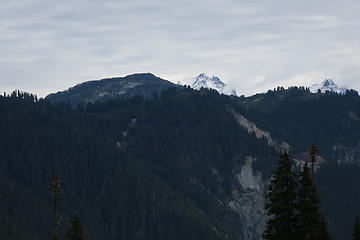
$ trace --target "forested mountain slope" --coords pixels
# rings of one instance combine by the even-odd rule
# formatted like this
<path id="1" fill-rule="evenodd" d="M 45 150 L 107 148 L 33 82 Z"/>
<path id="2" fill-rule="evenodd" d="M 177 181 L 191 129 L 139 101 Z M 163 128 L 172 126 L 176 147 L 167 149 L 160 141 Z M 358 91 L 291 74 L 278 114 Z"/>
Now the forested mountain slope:
<path id="1" fill-rule="evenodd" d="M 320 190 L 322 208 L 329 222 L 329 227 L 334 239 L 348 239 L 353 220 L 360 212 L 360 193 L 359 189 L 360 175 L 360 98 L 355 90 L 348 90 L 345 96 L 331 92 L 311 94 L 309 89 L 293 87 L 288 89 L 279 88 L 273 91 L 269 91 L 265 94 L 260 94 L 241 100 L 238 106 L 250 120 L 256 123 L 259 128 L 265 129 L 271 133 L 273 137 L 287 142 L 290 146 L 290 152 L 292 156 L 298 159 L 304 158 L 304 152 L 308 150 L 310 144 L 315 143 L 320 149 L 319 155 L 321 156 L 320 167 L 316 175 L 316 181 Z"/>
<path id="2" fill-rule="evenodd" d="M 45 100 L 37 101 L 31 96 L 19 93 L 0 98 L 0 108 L 2 115 L 0 125 L 2 136 L 0 144 L 1 177 L 5 180 L 1 208 L 2 224 L 1 233 L 14 239 L 27 238 L 36 239 L 49 237 L 50 227 L 50 199 L 48 185 L 54 172 L 61 176 L 64 189 L 61 208 L 65 222 L 73 209 L 77 209 L 85 227 L 86 239 L 186 239 L 190 238 L 209 239 L 235 238 L 238 234 L 236 222 L 240 221 L 235 213 L 227 208 L 226 203 L 230 195 L 232 178 L 231 172 L 235 161 L 241 161 L 245 155 L 258 153 L 260 157 L 274 157 L 275 153 L 264 143 L 257 144 L 258 140 L 239 127 L 224 107 L 231 99 L 211 91 L 196 92 L 190 88 L 179 91 L 171 89 L 157 98 L 145 100 L 141 97 L 90 105 L 84 109 L 74 109 L 69 105 L 62 104 L 54 106 Z M 16 200 L 22 195 L 23 201 Z"/>
<path id="3" fill-rule="evenodd" d="M 91 103 L 84 107 L 74 108 L 69 104 L 61 103 L 54 105 L 47 101 L 37 99 L 27 94 L 15 93 L 7 97 L 0 97 L 0 131 L 0 173 L 2 194 L 0 200 L 0 234 L 14 238 L 47 239 L 50 233 L 51 204 L 48 186 L 55 172 L 60 175 L 64 189 L 60 207 L 64 219 L 63 234 L 67 227 L 66 221 L 73 209 L 77 210 L 83 223 L 86 239 L 259 239 L 265 221 L 264 204 L 264 191 L 278 158 L 277 147 L 272 142 L 286 142 L 290 147 L 290 154 L 299 161 L 305 160 L 305 153 L 313 142 L 319 146 L 322 159 L 316 178 L 320 193 L 322 209 L 329 222 L 333 239 L 347 239 L 350 234 L 354 215 L 360 213 L 360 194 L 356 183 L 360 181 L 359 156 L 356 146 L 359 136 L 357 116 L 360 116 L 359 97 L 353 91 L 344 96 L 333 94 L 314 94 L 303 88 L 280 89 L 248 98 L 220 95 L 216 91 L 203 89 L 198 91 L 188 88 L 170 88 L 151 98 L 139 96 Z M 249 131 L 249 126 L 256 131 Z"/>
<path id="4" fill-rule="evenodd" d="M 137 74 L 133 74 L 123 77 L 117 77 L 98 80 L 89 81 L 79 84 L 64 91 L 50 94 L 45 98 L 54 103 L 66 102 L 75 107 L 79 104 L 85 105 L 89 102 L 94 103 L 94 102 L 103 101 L 114 99 L 128 98 L 137 95 L 141 95 L 147 98 L 159 93 L 164 90 L 176 86 L 176 85 L 168 81 L 155 76 L 150 73 L 141 73 Z"/>

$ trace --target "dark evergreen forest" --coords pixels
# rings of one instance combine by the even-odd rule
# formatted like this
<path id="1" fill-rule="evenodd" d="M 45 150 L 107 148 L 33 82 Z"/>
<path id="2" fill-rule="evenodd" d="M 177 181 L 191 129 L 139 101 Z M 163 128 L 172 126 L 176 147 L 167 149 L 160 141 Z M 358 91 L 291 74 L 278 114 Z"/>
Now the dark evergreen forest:
<path id="1" fill-rule="evenodd" d="M 317 171 L 315 180 L 319 191 L 321 208 L 328 222 L 332 239 L 349 239 L 354 219 L 360 212 L 360 193 L 359 189 L 360 177 L 360 159 L 357 151 L 342 152 L 344 145 L 351 149 L 357 149 L 360 141 L 360 98 L 356 90 L 348 90 L 345 96 L 330 92 L 314 94 L 305 88 L 292 87 L 288 89 L 279 87 L 264 94 L 260 94 L 241 100 L 238 105 L 238 111 L 243 112 L 248 118 L 257 123 L 258 126 L 271 132 L 273 137 L 283 140 L 291 144 L 291 154 L 296 158 L 308 149 L 310 144 L 317 144 L 320 150 L 319 154 L 326 160 Z M 265 173 L 269 168 L 267 164 L 255 165 Z M 344 161 L 351 155 L 352 162 Z"/>
<path id="2" fill-rule="evenodd" d="M 236 123 L 223 107 L 230 99 L 213 92 L 196 93 L 189 89 L 179 92 L 174 88 L 156 97 L 151 100 L 145 100 L 140 96 L 124 100 L 89 105 L 75 109 L 66 104 L 53 105 L 46 100 L 37 100 L 34 96 L 24 93 L 15 92 L 10 96 L 0 97 L 0 106 L 1 118 L 0 122 L 1 136 L 0 147 L 1 217 L 0 230 L 2 235 L 14 239 L 49 239 L 51 224 L 51 203 L 48 186 L 54 173 L 60 176 L 64 188 L 59 208 L 62 213 L 64 233 L 68 217 L 75 208 L 84 224 L 85 239 L 220 239 L 231 236 L 231 224 L 217 223 L 217 217 L 229 216 L 232 222 L 237 221 L 236 216 L 218 203 L 215 198 L 227 198 L 230 190 L 231 172 L 233 156 L 240 158 L 242 153 L 256 143 L 256 139 L 238 127 Z M 220 182 L 212 173 L 212 165 L 228 178 Z M 272 154 L 270 149 L 263 143 L 262 155 L 267 156 Z M 253 154 L 258 153 L 255 148 Z"/>
<path id="3" fill-rule="evenodd" d="M 301 96 L 289 104 L 279 101 L 278 92 L 272 92 L 262 96 L 265 105 L 259 107 L 261 101 L 252 102 L 250 98 L 242 98 L 220 95 L 215 91 L 171 88 L 151 98 L 135 97 L 98 103 L 92 103 L 75 108 L 65 103 L 53 104 L 30 94 L 18 92 L 0 97 L 0 233 L 6 239 L 49 239 L 51 234 L 51 197 L 49 193 L 49 184 L 54 173 L 59 174 L 63 188 L 59 208 L 62 219 L 61 231 L 65 239 L 69 218 L 75 209 L 83 225 L 84 239 L 236 239 L 239 233 L 237 227 L 241 220 L 237 214 L 229 210 L 225 203 L 231 198 L 234 165 L 242 163 L 247 155 L 257 156 L 256 168 L 268 177 L 275 168 L 278 155 L 265 141 L 258 139 L 239 126 L 227 110 L 229 106 L 245 115 L 276 136 L 289 142 L 296 152 L 306 151 L 310 143 L 316 143 L 327 158 L 331 137 L 343 144 L 358 142 L 359 122 L 354 119 L 346 129 L 348 122 L 339 119 L 343 113 L 338 111 L 343 105 L 350 106 L 343 111 L 350 111 L 360 116 L 359 97 L 349 94 L 345 96 L 331 95 L 314 96 L 301 89 L 294 91 Z M 356 183 L 360 182 L 359 165 L 340 165 L 328 160 L 318 171 L 316 179 L 321 200 L 322 211 L 329 222 L 329 229 L 334 239 L 349 239 L 354 219 L 360 212 L 360 192 Z M 303 121 L 298 125 L 293 124 L 301 110 Z M 323 123 L 330 121 L 329 128 L 324 129 Z M 340 125 L 342 135 L 336 130 Z"/>

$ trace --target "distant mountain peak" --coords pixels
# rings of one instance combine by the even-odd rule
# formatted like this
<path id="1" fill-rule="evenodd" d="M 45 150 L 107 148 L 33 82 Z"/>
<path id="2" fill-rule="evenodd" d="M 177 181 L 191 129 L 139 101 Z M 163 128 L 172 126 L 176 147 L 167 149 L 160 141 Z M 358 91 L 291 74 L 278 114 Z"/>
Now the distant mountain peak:
<path id="1" fill-rule="evenodd" d="M 192 85 L 192 88 L 199 90 L 201 88 L 211 88 L 222 91 L 225 86 L 225 82 L 224 84 L 218 77 L 214 76 L 210 77 L 205 74 L 206 73 L 201 73 L 196 77 L 195 81 Z"/>
<path id="2" fill-rule="evenodd" d="M 236 95 L 236 91 L 235 89 L 231 89 L 223 82 L 216 76 L 209 77 L 209 76 L 204 73 L 200 73 L 195 79 L 192 85 L 190 86 L 194 89 L 198 90 L 202 88 L 214 89 L 218 91 L 220 93 L 231 95 Z"/>
<path id="3" fill-rule="evenodd" d="M 89 81 L 79 84 L 64 91 L 50 94 L 45 98 L 55 103 L 64 102 L 68 102 L 75 107 L 79 104 L 85 104 L 89 102 L 105 101 L 115 99 L 128 98 L 137 95 L 141 95 L 147 98 L 152 97 L 156 92 L 157 94 L 166 89 L 175 86 L 173 83 L 155 76 L 151 73 L 138 73 L 120 77 L 116 77 Z"/>
<path id="4" fill-rule="evenodd" d="M 339 87 L 332 79 L 328 78 L 323 81 L 323 82 L 319 84 L 315 84 L 310 87 L 310 91 L 315 93 L 319 90 L 323 93 L 327 92 L 325 91 L 335 92 L 339 94 L 345 94 L 347 89 L 343 87 Z"/>

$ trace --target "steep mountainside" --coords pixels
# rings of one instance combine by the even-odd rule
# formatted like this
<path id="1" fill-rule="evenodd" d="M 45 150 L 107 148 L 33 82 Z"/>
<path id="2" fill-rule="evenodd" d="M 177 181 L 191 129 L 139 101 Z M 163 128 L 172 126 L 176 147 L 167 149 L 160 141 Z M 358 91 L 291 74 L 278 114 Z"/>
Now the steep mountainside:
<path id="1" fill-rule="evenodd" d="M 180 91 L 173 88 L 154 98 L 145 100 L 139 97 L 93 104 L 84 109 L 73 109 L 65 104 L 54 106 L 45 101 L 38 102 L 29 96 L 18 94 L 0 99 L 0 108 L 5 117 L 0 119 L 0 127 L 3 137 L 0 141 L 0 174 L 6 181 L 0 208 L 0 215 L 4 220 L 2 233 L 7 237 L 37 239 L 45 239 L 50 230 L 50 200 L 47 187 L 53 173 L 57 172 L 61 176 L 64 190 L 61 208 L 65 221 L 73 209 L 77 209 L 84 224 L 87 239 L 224 239 L 236 239 L 259 234 L 248 227 L 256 222 L 258 230 L 262 228 L 263 214 L 257 214 L 263 207 L 263 197 L 255 206 L 249 195 L 246 204 L 242 203 L 244 191 L 254 191 L 254 198 L 261 189 L 253 188 L 253 172 L 246 159 L 256 155 L 251 161 L 274 161 L 277 155 L 264 141 L 260 141 L 238 125 L 225 106 L 233 101 L 230 97 L 218 95 L 216 91 L 184 89 Z M 28 210 L 24 202 L 16 201 L 18 195 L 38 203 Z M 44 213 L 32 219 L 34 212 Z M 17 231 L 23 225 L 28 226 L 23 231 Z M 256 183 L 263 180 L 255 178 Z"/>
<path id="2" fill-rule="evenodd" d="M 90 81 L 79 84 L 65 91 L 52 94 L 50 94 L 45 98 L 54 103 L 65 102 L 69 102 L 74 106 L 80 103 L 85 104 L 89 102 L 103 101 L 120 98 L 127 98 L 136 95 L 142 95 L 146 97 L 151 97 L 156 93 L 158 94 L 167 88 L 175 86 L 175 84 L 157 77 L 149 73 L 144 73 L 140 74 L 133 74 L 125 77 L 102 79 L 103 80 Z"/>
<path id="3" fill-rule="evenodd" d="M 328 92 L 323 94 L 312 93 L 306 88 L 283 88 L 247 98 L 221 95 L 216 90 L 183 88 L 170 88 L 151 98 L 137 96 L 109 101 L 99 101 L 77 109 L 65 104 L 53 105 L 46 101 L 37 101 L 34 97 L 16 93 L 8 97 L 0 97 L 0 130 L 3 136 L 0 140 L 0 177 L 4 186 L 0 200 L 0 232 L 11 239 L 45 239 L 49 228 L 49 219 L 51 206 L 47 188 L 52 174 L 56 171 L 63 179 L 64 193 L 61 209 L 65 220 L 74 208 L 79 211 L 88 239 L 260 239 L 266 220 L 264 207 L 266 186 L 276 165 L 279 150 L 288 150 L 298 166 L 307 159 L 307 151 L 311 143 L 317 144 L 320 149 L 317 165 L 316 179 L 321 199 L 321 207 L 328 221 L 333 239 L 340 240 L 348 238 L 355 215 L 360 214 L 360 192 L 356 183 L 360 182 L 360 98 L 356 91 L 347 91 L 345 95 Z M 19 201 L 19 196 L 30 201 Z"/>
<path id="4" fill-rule="evenodd" d="M 313 94 L 306 89 L 296 88 L 291 88 L 287 90 L 283 89 L 276 91 L 270 91 L 266 94 L 256 95 L 243 100 L 239 105 L 242 109 L 246 111 L 246 116 L 256 123 L 260 128 L 265 129 L 286 142 L 290 143 L 292 151 L 302 151 L 307 148 L 309 143 L 317 143 L 324 153 L 343 146 L 355 147 L 359 140 L 360 120 L 360 99 L 356 91 L 348 91 L 348 94 L 342 95 L 330 92 L 322 94 Z"/>
<path id="5" fill-rule="evenodd" d="M 311 93 L 308 89 L 294 87 L 286 90 L 280 87 L 277 91 L 269 91 L 265 94 L 261 94 L 238 101 L 238 108 L 251 122 L 256 123 L 257 127 L 271 133 L 272 138 L 278 139 L 289 144 L 290 154 L 297 160 L 304 160 L 310 143 L 316 143 L 320 148 L 318 163 L 319 167 L 316 178 L 321 196 L 321 205 L 329 223 L 331 233 L 335 239 L 347 239 L 351 230 L 351 226 L 355 215 L 360 213 L 360 196 L 358 186 L 360 171 L 360 156 L 359 152 L 360 138 L 360 98 L 355 90 L 348 90 L 344 96 L 331 92 L 317 94 Z M 264 174 L 267 166 L 256 165 Z"/>

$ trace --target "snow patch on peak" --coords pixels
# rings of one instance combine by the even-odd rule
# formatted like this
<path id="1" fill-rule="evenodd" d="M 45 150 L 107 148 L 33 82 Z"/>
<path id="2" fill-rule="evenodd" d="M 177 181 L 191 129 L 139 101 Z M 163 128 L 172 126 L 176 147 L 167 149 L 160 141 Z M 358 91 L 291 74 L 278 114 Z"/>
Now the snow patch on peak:
<path id="1" fill-rule="evenodd" d="M 191 86 L 194 89 L 198 90 L 202 88 L 214 89 L 218 91 L 220 93 L 231 95 L 235 95 L 236 97 L 236 90 L 231 88 L 219 79 L 218 77 L 214 76 L 210 77 L 205 74 L 206 73 L 200 73 L 195 79 Z"/>
<path id="2" fill-rule="evenodd" d="M 206 73 L 201 73 L 201 74 L 197 76 L 193 84 L 192 83 L 192 88 L 199 90 L 201 88 L 210 88 L 222 91 L 225 86 L 225 85 L 218 77 L 214 76 L 210 77 L 205 74 Z"/>
<path id="3" fill-rule="evenodd" d="M 317 93 L 319 89 L 322 93 L 323 93 L 327 92 L 325 91 L 335 92 L 339 94 L 346 94 L 346 91 L 347 89 L 343 87 L 339 87 L 332 79 L 325 79 L 322 83 L 318 84 L 315 84 L 310 87 L 310 91 L 314 93 Z"/>

